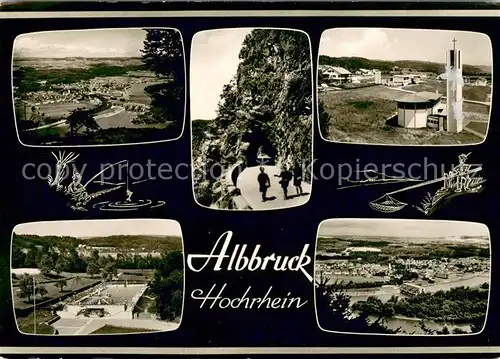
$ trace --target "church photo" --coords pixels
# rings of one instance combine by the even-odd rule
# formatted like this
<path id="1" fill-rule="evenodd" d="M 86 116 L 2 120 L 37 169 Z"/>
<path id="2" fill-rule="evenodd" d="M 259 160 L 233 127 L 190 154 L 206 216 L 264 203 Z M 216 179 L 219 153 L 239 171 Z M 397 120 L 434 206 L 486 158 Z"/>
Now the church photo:
<path id="1" fill-rule="evenodd" d="M 486 138 L 489 125 L 492 94 L 492 46 L 488 36 L 480 33 L 442 30 L 357 28 L 326 30 L 321 37 L 318 68 L 318 92 L 320 131 L 323 138 L 333 142 L 398 145 L 466 145 L 482 143 Z"/>

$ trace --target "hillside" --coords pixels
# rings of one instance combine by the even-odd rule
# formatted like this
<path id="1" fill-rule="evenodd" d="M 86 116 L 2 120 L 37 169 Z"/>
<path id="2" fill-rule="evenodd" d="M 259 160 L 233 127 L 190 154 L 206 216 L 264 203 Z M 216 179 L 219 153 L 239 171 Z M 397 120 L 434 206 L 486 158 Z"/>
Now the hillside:
<path id="1" fill-rule="evenodd" d="M 206 133 L 209 128 L 210 120 L 192 120 L 191 122 L 192 130 L 191 128 L 192 134 L 192 157 L 195 158 L 201 155 L 200 150 L 206 138 Z"/>
<path id="2" fill-rule="evenodd" d="M 343 67 L 352 72 L 356 71 L 362 68 L 367 69 L 378 69 L 384 73 L 388 73 L 396 66 L 400 68 L 410 68 L 420 72 L 432 72 L 438 74 L 445 73 L 445 63 L 440 63 L 411 60 L 401 60 L 395 61 L 375 60 L 358 57 L 331 57 L 324 55 L 320 55 L 319 60 L 319 65 L 326 65 Z M 463 75 L 491 75 L 492 70 L 490 66 L 474 66 L 463 64 Z"/>
<path id="3" fill-rule="evenodd" d="M 374 242 L 363 240 L 329 238 L 322 237 L 318 240 L 317 247 L 317 253 L 325 253 L 340 252 L 344 250 L 348 247 L 375 247 L 381 250 L 377 255 L 386 257 L 395 256 L 402 258 L 424 259 L 448 257 L 451 258 L 460 258 L 475 257 L 490 258 L 490 252 L 489 246 L 483 243 L 469 242 L 465 241 L 461 242 L 447 242 L 429 241 L 395 241 L 389 238 Z M 369 253 L 366 255 L 373 255 Z"/>
<path id="4" fill-rule="evenodd" d="M 239 55 L 241 61 L 232 81 L 224 86 L 216 118 L 205 125 L 198 122 L 193 129 L 193 144 L 197 144 L 193 159 L 196 198 L 201 205 L 227 208 L 234 193 L 229 186 L 221 181 L 219 176 L 236 164 L 242 163 L 246 166 L 257 166 L 257 153 L 260 146 L 264 152 L 272 157 L 278 165 L 295 161 L 302 161 L 312 158 L 312 86 L 310 48 L 308 37 L 304 34 L 296 31 L 258 29 L 251 32 L 244 40 Z M 223 167 L 222 173 L 214 173 L 213 169 Z"/>
<path id="5" fill-rule="evenodd" d="M 31 248 L 35 246 L 65 247 L 73 247 L 82 244 L 90 246 L 105 247 L 112 247 L 128 249 L 140 249 L 144 248 L 148 251 L 155 250 L 165 251 L 176 250 L 182 250 L 182 238 L 173 236 L 139 236 L 137 235 L 129 236 L 122 235 L 116 236 L 96 237 L 86 238 L 48 236 L 26 235 L 13 234 L 13 244 L 21 248 Z"/>

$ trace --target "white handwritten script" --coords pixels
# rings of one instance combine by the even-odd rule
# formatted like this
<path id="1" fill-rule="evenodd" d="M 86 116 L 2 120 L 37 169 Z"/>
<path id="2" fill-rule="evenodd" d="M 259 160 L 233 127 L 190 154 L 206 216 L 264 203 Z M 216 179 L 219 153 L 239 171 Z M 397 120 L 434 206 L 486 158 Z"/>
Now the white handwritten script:
<path id="1" fill-rule="evenodd" d="M 264 257 L 260 255 L 261 245 L 256 245 L 253 251 L 248 250 L 248 246 L 237 244 L 230 248 L 233 233 L 229 231 L 221 235 L 211 250 L 210 254 L 188 254 L 187 263 L 189 270 L 200 273 L 212 263 L 212 271 L 254 271 L 265 270 L 302 272 L 311 283 L 314 278 L 307 272 L 306 267 L 313 261 L 307 253 L 310 244 L 305 244 L 300 254 L 293 256 L 284 256 L 273 253 Z M 308 303 L 299 297 L 291 297 L 291 293 L 287 293 L 286 297 L 280 298 L 272 297 L 272 285 L 263 297 L 250 297 L 252 286 L 248 287 L 244 294 L 238 298 L 230 298 L 223 296 L 227 286 L 226 282 L 217 291 L 217 284 L 213 284 L 209 290 L 197 289 L 192 291 L 191 298 L 201 301 L 200 308 L 207 306 L 211 309 L 217 307 L 222 309 L 229 308 L 244 308 L 248 309 L 257 308 L 265 308 L 282 309 L 295 307 L 299 308 Z M 212 301 L 209 306 L 206 301 Z"/>

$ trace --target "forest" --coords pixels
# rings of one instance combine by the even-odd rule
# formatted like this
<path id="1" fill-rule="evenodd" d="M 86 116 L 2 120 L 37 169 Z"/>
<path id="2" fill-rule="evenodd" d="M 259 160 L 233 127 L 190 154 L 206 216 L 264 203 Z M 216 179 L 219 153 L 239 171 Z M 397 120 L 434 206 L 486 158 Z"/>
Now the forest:
<path id="1" fill-rule="evenodd" d="M 433 293 L 422 293 L 406 298 L 392 297 L 385 303 L 373 296 L 364 301 L 356 302 L 351 306 L 354 311 L 364 312 L 374 316 L 381 312 L 390 317 L 400 315 L 412 318 L 416 318 L 440 321 L 448 321 L 458 323 L 465 323 L 475 321 L 484 317 L 487 311 L 489 295 L 489 285 L 485 283 L 479 288 L 456 287 L 446 291 L 440 291 Z"/>
<path id="2" fill-rule="evenodd" d="M 485 322 L 488 303 L 489 287 L 487 283 L 483 284 L 479 289 L 474 289 L 462 287 L 456 288 L 446 292 L 426 293 L 403 299 L 394 296 L 386 303 L 375 297 L 370 297 L 367 301 L 351 303 L 351 298 L 345 291 L 342 283 L 336 282 L 331 283 L 326 279 L 321 279 L 316 282 L 316 307 L 318 322 L 322 328 L 341 332 L 391 334 L 408 334 L 402 328 L 390 329 L 385 325 L 387 319 L 399 314 L 409 317 L 422 319 L 418 324 L 421 330 L 427 335 L 466 334 L 464 330 L 457 328 L 451 330 L 445 325 L 441 330 L 431 329 L 426 326 L 423 319 L 432 319 L 439 321 L 465 322 L 471 323 L 470 328 L 473 334 L 481 331 Z M 369 317 L 376 317 L 375 321 Z"/>

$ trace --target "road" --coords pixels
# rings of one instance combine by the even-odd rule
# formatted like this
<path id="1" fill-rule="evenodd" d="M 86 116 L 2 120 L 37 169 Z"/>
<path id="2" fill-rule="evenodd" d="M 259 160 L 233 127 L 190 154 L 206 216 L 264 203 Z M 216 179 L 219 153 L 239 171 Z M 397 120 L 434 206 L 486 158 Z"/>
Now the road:
<path id="1" fill-rule="evenodd" d="M 285 201 L 282 189 L 279 183 L 280 179 L 274 176 L 280 173 L 279 167 L 273 166 L 263 166 L 271 181 L 271 185 L 267 192 L 268 201 L 262 202 L 262 195 L 259 189 L 259 185 L 257 181 L 260 166 L 247 167 L 238 177 L 236 185 L 240 190 L 243 197 L 248 204 L 253 209 L 276 209 L 293 207 L 303 205 L 309 200 L 311 189 L 311 185 L 302 181 L 303 196 L 296 196 L 296 190 L 292 182 L 288 187 L 288 193 L 291 197 Z"/>

